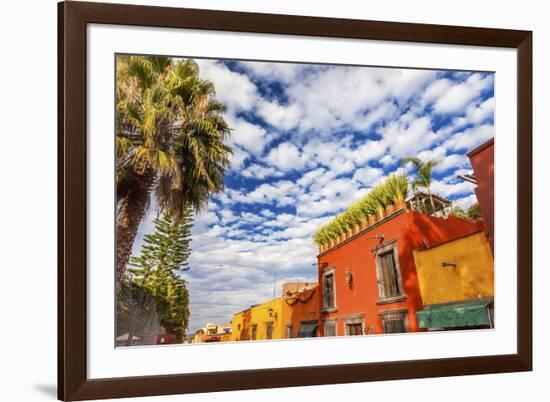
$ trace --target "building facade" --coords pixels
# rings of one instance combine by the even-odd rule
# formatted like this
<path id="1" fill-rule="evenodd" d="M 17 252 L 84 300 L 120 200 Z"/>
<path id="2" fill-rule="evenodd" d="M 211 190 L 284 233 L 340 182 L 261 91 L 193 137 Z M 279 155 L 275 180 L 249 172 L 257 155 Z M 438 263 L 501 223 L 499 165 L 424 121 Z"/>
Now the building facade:
<path id="1" fill-rule="evenodd" d="M 309 283 L 294 282 L 283 284 L 281 296 L 260 304 L 254 305 L 247 309 L 233 315 L 231 341 L 263 340 L 318 336 L 319 300 L 318 288 L 316 283 Z"/>
<path id="2" fill-rule="evenodd" d="M 494 253 L 494 137 L 483 144 L 469 152 L 467 155 L 469 157 L 474 173 L 476 185 L 475 193 L 479 203 L 482 214 L 486 224 L 487 234 L 487 238 Z"/>
<path id="3" fill-rule="evenodd" d="M 416 312 L 422 310 L 424 305 L 414 258 L 414 251 L 430 248 L 448 241 L 484 231 L 485 227 L 482 221 L 473 222 L 452 216 L 440 218 L 413 211 L 406 208 L 401 208 L 372 225 L 318 255 L 319 298 L 320 310 L 319 335 L 324 336 L 357 335 L 422 331 L 419 327 Z"/>
<path id="4" fill-rule="evenodd" d="M 414 250 L 413 254 L 422 297 L 424 304 L 436 304 L 490 297 L 494 297 L 494 264 L 489 244 L 483 232 L 478 232 L 446 242 L 431 248 L 422 250 Z"/>
<path id="5" fill-rule="evenodd" d="M 219 324 L 207 323 L 204 327 L 198 330 L 194 335 L 190 343 L 202 343 L 221 342 L 225 342 L 230 341 L 232 337 L 231 330 L 231 323 L 223 323 Z"/>

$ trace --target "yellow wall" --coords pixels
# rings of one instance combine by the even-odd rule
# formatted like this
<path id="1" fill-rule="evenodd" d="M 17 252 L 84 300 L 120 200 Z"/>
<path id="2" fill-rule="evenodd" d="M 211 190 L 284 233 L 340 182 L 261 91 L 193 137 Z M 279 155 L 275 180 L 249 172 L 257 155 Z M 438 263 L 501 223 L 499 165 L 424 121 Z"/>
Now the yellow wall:
<path id="1" fill-rule="evenodd" d="M 494 295 L 494 262 L 489 244 L 484 233 L 479 232 L 441 245 L 427 250 L 414 251 L 414 258 L 423 301 L 424 304 L 432 304 L 464 300 Z M 454 263 L 457 267 L 443 267 L 442 262 Z"/>
<path id="2" fill-rule="evenodd" d="M 284 337 L 283 308 L 284 303 L 280 297 L 250 308 L 244 311 L 233 315 L 232 326 L 232 341 L 247 340 L 251 340 L 252 326 L 257 324 L 257 331 L 256 340 L 267 339 L 266 333 L 267 329 L 267 323 L 273 323 L 273 334 L 272 339 L 279 339 Z M 274 311 L 271 317 L 269 314 L 269 307 Z"/>

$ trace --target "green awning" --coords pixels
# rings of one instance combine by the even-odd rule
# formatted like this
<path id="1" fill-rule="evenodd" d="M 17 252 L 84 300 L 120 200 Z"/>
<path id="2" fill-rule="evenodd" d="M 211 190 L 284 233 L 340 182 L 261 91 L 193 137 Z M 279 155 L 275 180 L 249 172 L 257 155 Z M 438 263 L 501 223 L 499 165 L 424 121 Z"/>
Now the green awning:
<path id="1" fill-rule="evenodd" d="M 317 323 L 318 322 L 314 321 L 312 322 L 302 322 L 300 325 L 298 334 L 298 338 L 301 338 L 316 337 Z"/>
<path id="2" fill-rule="evenodd" d="M 439 304 L 425 305 L 424 310 L 416 312 L 419 328 L 442 328 L 465 327 L 491 325 L 488 309 L 492 302 L 492 298 L 482 298 L 471 300 Z"/>

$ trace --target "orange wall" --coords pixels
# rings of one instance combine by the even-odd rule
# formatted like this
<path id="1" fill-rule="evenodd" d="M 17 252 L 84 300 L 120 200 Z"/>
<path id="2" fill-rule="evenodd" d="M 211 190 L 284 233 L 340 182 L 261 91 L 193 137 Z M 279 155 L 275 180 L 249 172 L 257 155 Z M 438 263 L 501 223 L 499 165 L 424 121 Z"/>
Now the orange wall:
<path id="1" fill-rule="evenodd" d="M 293 325 L 293 337 L 297 337 L 301 321 L 307 321 L 318 320 L 320 308 L 319 297 L 320 292 L 317 285 L 313 289 L 304 291 L 301 296 L 301 300 L 293 303 L 291 300 L 283 300 L 283 322 L 284 326 L 291 324 Z M 304 297 L 304 293 L 308 293 L 306 297 Z"/>
<path id="2" fill-rule="evenodd" d="M 475 190 L 482 214 L 487 226 L 487 236 L 492 249 L 494 252 L 494 139 L 491 139 L 469 153 L 468 153 L 477 181 L 477 186 Z"/>
<path id="3" fill-rule="evenodd" d="M 404 210 L 383 221 L 340 246 L 318 256 L 319 268 L 319 305 L 322 306 L 322 275 L 325 268 L 335 267 L 336 312 L 321 313 L 320 329 L 322 335 L 324 318 L 338 318 L 337 335 L 344 335 L 344 316 L 365 313 L 364 323 L 367 333 L 383 334 L 382 321 L 378 313 L 389 310 L 408 309 L 408 322 L 410 331 L 419 331 L 415 312 L 423 308 L 422 299 L 413 257 L 413 250 L 426 248 L 426 244 L 431 247 L 448 240 L 478 231 L 483 227 L 483 222 L 470 222 L 453 216 L 446 219 L 432 217 L 408 210 Z M 372 249 L 376 245 L 390 240 L 397 239 L 397 249 L 406 300 L 387 304 L 376 304 L 379 297 L 376 272 L 375 258 Z M 351 270 L 354 282 L 350 288 L 345 282 L 345 270 Z M 384 234 L 384 239 L 368 239 L 377 234 Z"/>

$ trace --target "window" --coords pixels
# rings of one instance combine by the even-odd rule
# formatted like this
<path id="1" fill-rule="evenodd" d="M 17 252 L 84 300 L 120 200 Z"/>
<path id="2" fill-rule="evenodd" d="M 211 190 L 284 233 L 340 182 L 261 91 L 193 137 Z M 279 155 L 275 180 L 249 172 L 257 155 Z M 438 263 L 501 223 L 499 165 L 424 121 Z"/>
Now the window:
<path id="1" fill-rule="evenodd" d="M 361 323 L 353 323 L 349 324 L 346 324 L 346 329 L 347 335 L 361 335 L 363 334 L 362 325 Z"/>
<path id="2" fill-rule="evenodd" d="M 253 325 L 252 326 L 252 333 L 251 338 L 252 340 L 256 340 L 257 334 L 257 325 L 255 324 Z"/>
<path id="3" fill-rule="evenodd" d="M 364 327 L 364 314 L 355 314 L 357 315 L 349 316 L 344 319 L 345 335 L 364 335 L 363 325 Z"/>
<path id="4" fill-rule="evenodd" d="M 285 338 L 289 339 L 292 338 L 293 338 L 293 325 L 291 324 L 287 325 L 286 324 L 285 331 Z"/>
<path id="5" fill-rule="evenodd" d="M 382 320 L 382 324 L 384 333 L 404 333 L 408 332 L 408 328 L 406 316 L 408 312 L 404 311 L 402 312 L 389 312 L 381 313 Z"/>
<path id="6" fill-rule="evenodd" d="M 335 309 L 336 305 L 335 300 L 335 289 L 334 270 L 332 269 L 325 272 L 323 276 L 323 308 L 326 310 Z"/>
<path id="7" fill-rule="evenodd" d="M 337 336 L 336 327 L 336 322 L 334 321 L 326 321 L 324 325 L 324 335 L 325 337 L 330 336 Z"/>
<path id="8" fill-rule="evenodd" d="M 396 250 L 396 241 L 394 240 L 376 247 L 376 268 L 379 291 L 380 300 L 399 298 L 404 297 L 403 293 L 401 276 Z"/>
<path id="9" fill-rule="evenodd" d="M 273 337 L 273 323 L 271 322 L 267 323 L 266 324 L 266 339 L 272 339 Z"/>
<path id="10" fill-rule="evenodd" d="M 380 254 L 378 257 L 381 273 L 381 277 L 380 279 L 382 283 L 383 295 L 384 298 L 395 297 L 401 295 L 401 287 L 399 281 L 395 260 L 394 251 L 393 250 Z"/>

